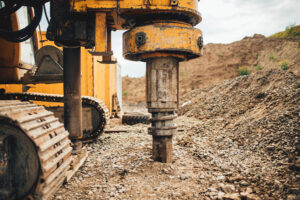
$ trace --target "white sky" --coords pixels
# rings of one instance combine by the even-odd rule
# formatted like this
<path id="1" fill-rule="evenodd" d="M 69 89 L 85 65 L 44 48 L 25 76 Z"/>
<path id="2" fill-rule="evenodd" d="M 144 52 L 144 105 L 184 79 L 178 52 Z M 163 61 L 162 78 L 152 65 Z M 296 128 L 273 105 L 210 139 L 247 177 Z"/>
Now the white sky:
<path id="1" fill-rule="evenodd" d="M 228 43 L 239 40 L 247 36 L 251 36 L 255 33 L 259 33 L 268 36 L 272 34 L 283 30 L 288 26 L 293 24 L 297 25 L 300 24 L 300 0 L 221 0 L 201 0 L 199 3 L 199 10 L 202 15 L 203 20 L 197 27 L 203 31 L 204 39 L 204 43 Z M 112 33 L 113 39 L 112 44 L 114 53 L 122 67 L 122 75 L 124 76 L 128 75 L 131 77 L 137 77 L 144 76 L 145 72 L 145 63 L 141 62 L 134 62 L 125 60 L 122 55 L 122 35 L 123 31 L 118 31 Z"/>

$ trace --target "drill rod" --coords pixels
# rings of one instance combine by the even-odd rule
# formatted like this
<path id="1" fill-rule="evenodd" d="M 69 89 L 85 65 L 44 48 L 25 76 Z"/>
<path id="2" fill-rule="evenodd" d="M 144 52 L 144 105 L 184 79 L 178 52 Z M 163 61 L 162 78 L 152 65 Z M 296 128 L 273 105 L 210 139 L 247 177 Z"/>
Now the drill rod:
<path id="1" fill-rule="evenodd" d="M 80 48 L 64 48 L 63 51 L 64 73 L 64 122 L 65 128 L 69 131 L 70 135 L 70 139 L 76 140 L 82 137 L 82 113 L 81 90 L 81 83 Z"/>
<path id="2" fill-rule="evenodd" d="M 156 161 L 167 163 L 172 162 L 172 137 L 176 132 L 176 127 L 173 121 L 176 117 L 175 112 L 178 106 L 178 71 L 179 65 L 177 59 L 172 57 L 166 57 L 162 58 L 152 58 L 147 60 L 146 82 L 147 104 L 148 110 L 152 115 L 151 121 L 152 125 L 149 129 L 149 134 L 153 136 L 153 141 L 152 158 Z"/>

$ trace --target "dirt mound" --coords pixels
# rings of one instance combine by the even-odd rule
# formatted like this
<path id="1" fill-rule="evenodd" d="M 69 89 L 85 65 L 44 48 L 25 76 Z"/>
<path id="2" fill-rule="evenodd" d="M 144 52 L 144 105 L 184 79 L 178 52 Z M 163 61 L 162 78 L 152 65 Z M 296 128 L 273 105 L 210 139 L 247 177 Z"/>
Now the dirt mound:
<path id="1" fill-rule="evenodd" d="M 194 89 L 203 89 L 219 83 L 225 80 L 239 76 L 238 68 L 242 66 L 248 67 L 249 73 L 252 73 L 261 70 L 265 71 L 271 68 L 279 68 L 279 64 L 282 60 L 286 60 L 289 65 L 289 69 L 299 75 L 299 67 L 297 68 L 300 64 L 300 39 L 288 39 L 266 38 L 262 35 L 255 35 L 252 37 L 247 37 L 240 41 L 229 44 L 207 44 L 204 48 L 204 55 L 200 58 L 186 62 L 181 63 L 180 70 L 180 89 L 181 95 Z"/>
<path id="2" fill-rule="evenodd" d="M 238 69 L 239 67 L 244 66 L 249 69 L 249 73 L 253 73 L 257 71 L 265 71 L 272 68 L 280 69 L 279 64 L 282 60 L 288 63 L 288 70 L 300 75 L 299 67 L 300 63 L 300 38 L 287 39 L 279 38 L 266 38 L 262 35 L 257 34 L 252 37 L 247 37 L 240 41 L 234 42 L 230 44 L 208 44 L 204 46 L 203 57 L 186 62 L 182 62 L 180 65 L 180 95 L 186 94 L 188 92 L 195 89 L 206 89 L 225 80 L 227 80 L 239 76 Z M 123 95 L 125 103 L 145 102 L 145 77 L 137 78 L 133 78 L 123 77 L 123 90 L 126 95 Z"/>
<path id="3" fill-rule="evenodd" d="M 122 77 L 123 96 L 123 100 L 125 104 L 136 103 L 140 103 L 144 104 L 145 102 L 145 77 L 136 78 L 132 78 L 127 76 L 126 77 Z"/>
<path id="4" fill-rule="evenodd" d="M 221 171 L 228 170 L 231 175 L 240 176 L 247 184 L 251 184 L 260 189 L 255 193 L 262 194 L 269 194 L 262 199 L 287 199 L 288 195 L 299 193 L 300 183 L 299 177 L 300 157 L 300 143 L 299 139 L 300 135 L 300 77 L 291 72 L 287 72 L 277 69 L 270 69 L 270 70 L 258 72 L 248 76 L 241 76 L 224 82 L 207 90 L 195 90 L 186 94 L 181 100 L 186 103 L 179 110 L 179 114 L 189 117 L 194 117 L 200 120 L 199 124 L 191 127 L 192 131 L 181 139 L 182 144 L 193 142 L 193 153 L 202 160 L 214 161 L 216 166 L 222 166 Z M 233 177 L 225 177 L 230 181 Z M 211 153 L 216 151 L 218 148 L 217 153 Z M 205 139 L 205 143 L 201 142 Z"/>

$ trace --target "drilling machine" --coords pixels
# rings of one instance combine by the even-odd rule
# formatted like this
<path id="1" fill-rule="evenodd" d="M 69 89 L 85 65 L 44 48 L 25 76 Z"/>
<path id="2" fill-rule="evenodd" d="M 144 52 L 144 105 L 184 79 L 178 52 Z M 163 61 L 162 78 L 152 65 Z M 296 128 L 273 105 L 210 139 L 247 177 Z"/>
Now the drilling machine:
<path id="1" fill-rule="evenodd" d="M 58 158 L 51 156 L 42 150 L 53 143 L 60 147 L 64 155 L 70 155 L 69 141 L 65 138 L 68 132 L 69 137 L 73 142 L 73 151 L 80 151 L 82 146 L 79 140 L 82 136 L 82 124 L 81 84 L 80 47 L 86 47 L 92 55 L 102 56 L 102 63 L 112 63 L 111 32 L 117 30 L 127 30 L 123 35 L 123 56 L 129 60 L 146 62 L 146 94 L 148 111 L 152 114 L 151 123 L 148 132 L 153 138 L 153 160 L 161 162 L 172 162 L 172 137 L 176 132 L 176 126 L 174 122 L 179 99 L 179 78 L 178 74 L 179 62 L 199 57 L 203 46 L 202 31 L 193 27 L 202 21 L 198 10 L 198 0 L 50 0 L 50 8 L 51 19 L 47 31 L 47 39 L 55 42 L 56 45 L 63 47 L 64 117 L 64 126 L 68 131 L 55 132 L 47 138 L 37 140 L 39 133 L 27 131 L 25 122 L 36 119 L 42 123 L 41 129 L 46 128 L 50 124 L 41 117 L 44 110 L 22 102 L 6 101 L 0 103 L 5 106 L 4 116 L 0 111 L 1 120 L 0 133 L 5 132 L 8 125 L 18 129 L 17 133 L 12 132 L 11 136 L 18 135 L 23 138 L 16 141 L 11 137 L 2 140 L 4 134 L 0 134 L 0 157 L 1 161 L 0 176 L 4 177 L 0 183 L 0 197 L 7 197 L 7 199 L 19 199 L 29 196 L 36 198 L 45 199 L 52 195 L 64 179 L 70 160 L 66 159 L 61 162 L 57 163 Z M 41 18 L 42 7 L 48 0 L 2 0 L 3 4 L 0 13 L 10 15 L 22 6 L 33 7 L 34 15 L 29 26 L 21 30 L 16 30 L 10 25 L 10 30 L 0 30 L 0 37 L 13 42 L 20 42 L 24 41 L 32 36 Z M 17 113 L 9 113 L 14 104 L 31 111 L 28 115 L 16 117 Z M 27 148 L 25 154 L 31 156 L 34 164 L 30 164 L 14 152 Z M 26 176 L 19 177 L 15 175 L 16 170 L 26 171 Z M 54 141 L 50 144 L 51 139 L 60 136 L 64 141 Z M 51 113 L 46 112 L 47 116 L 53 121 Z M 60 145 L 67 146 L 67 150 Z M 12 143 L 17 145 L 6 145 Z"/>
<path id="2" fill-rule="evenodd" d="M 111 47 L 111 30 L 119 30 L 128 29 L 123 36 L 123 56 L 127 59 L 135 61 L 142 61 L 146 62 L 146 89 L 147 105 L 148 111 L 153 115 L 151 120 L 152 125 L 148 131 L 153 138 L 153 159 L 157 161 L 166 162 L 172 162 L 172 136 L 176 131 L 176 127 L 173 121 L 176 117 L 175 111 L 178 107 L 179 95 L 179 79 L 178 74 L 179 62 L 195 58 L 200 56 L 203 44 L 202 31 L 193 27 L 201 22 L 201 17 L 197 10 L 198 6 L 198 0 L 119 0 L 111 1 L 105 0 L 101 1 L 93 0 L 85 1 L 79 0 L 75 0 L 70 3 L 63 1 L 54 1 L 51 6 L 51 22 L 47 34 L 47 38 L 67 47 L 74 47 L 82 45 L 87 47 L 94 47 L 91 53 L 95 55 L 102 55 L 104 61 L 109 62 L 112 54 Z M 79 57 L 79 52 L 76 48 L 68 49 L 64 49 L 69 57 Z M 74 71 L 75 61 L 72 66 L 71 70 Z"/>

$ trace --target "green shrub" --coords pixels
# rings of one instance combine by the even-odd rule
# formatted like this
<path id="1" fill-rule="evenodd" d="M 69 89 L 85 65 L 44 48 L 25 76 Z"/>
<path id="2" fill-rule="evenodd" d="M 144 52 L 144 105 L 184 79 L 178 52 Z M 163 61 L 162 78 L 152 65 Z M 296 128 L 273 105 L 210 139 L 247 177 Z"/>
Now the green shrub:
<path id="1" fill-rule="evenodd" d="M 273 61 L 276 59 L 273 53 L 271 55 L 270 53 L 269 59 Z"/>
<path id="2" fill-rule="evenodd" d="M 272 35 L 269 37 L 280 38 L 294 38 L 299 36 L 300 34 L 300 26 L 295 26 L 295 24 L 290 24 L 292 25 L 287 26 L 285 30 L 286 31 L 279 32 Z"/>
<path id="3" fill-rule="evenodd" d="M 260 54 L 256 54 L 256 61 L 258 59 L 259 55 Z"/>
<path id="4" fill-rule="evenodd" d="M 127 90 L 126 92 L 125 90 L 123 93 L 123 97 L 124 95 L 126 97 L 128 94 Z"/>
<path id="5" fill-rule="evenodd" d="M 238 71 L 241 76 L 249 75 L 250 73 L 249 67 L 247 66 L 242 66 L 238 68 Z"/>
<path id="6" fill-rule="evenodd" d="M 260 63 L 258 63 L 255 67 L 255 68 L 257 71 L 262 70 L 262 67 Z"/>
<path id="7" fill-rule="evenodd" d="M 288 36 L 294 28 L 295 26 L 295 24 L 290 24 L 290 25 L 286 27 L 285 32 L 286 30 L 287 34 Z"/>
<path id="8" fill-rule="evenodd" d="M 296 37 L 300 36 L 300 31 L 296 32 L 295 33 L 294 31 L 293 36 Z"/>
<path id="9" fill-rule="evenodd" d="M 289 61 L 287 60 L 283 60 L 279 62 L 279 65 L 282 70 L 288 70 L 289 66 Z"/>

